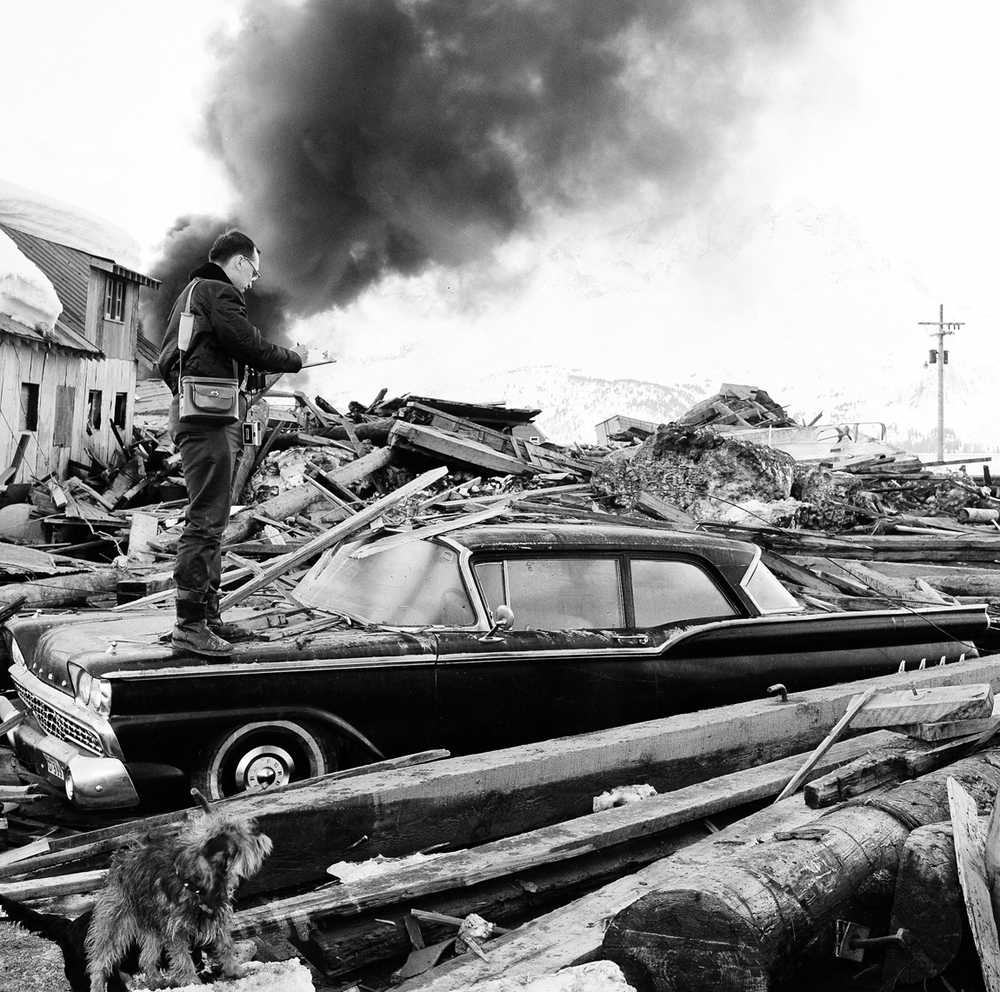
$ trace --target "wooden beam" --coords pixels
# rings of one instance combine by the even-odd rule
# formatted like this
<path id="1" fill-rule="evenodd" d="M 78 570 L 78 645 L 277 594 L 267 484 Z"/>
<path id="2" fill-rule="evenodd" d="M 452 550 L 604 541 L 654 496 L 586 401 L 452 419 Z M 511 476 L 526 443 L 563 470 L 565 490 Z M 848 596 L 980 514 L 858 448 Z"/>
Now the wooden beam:
<path id="1" fill-rule="evenodd" d="M 461 438 L 430 427 L 421 426 L 398 420 L 389 432 L 389 446 L 405 448 L 451 462 L 457 462 L 496 474 L 513 474 L 517 475 L 532 474 L 537 471 L 532 465 L 520 459 L 499 452 L 485 444 L 466 438 Z"/>
<path id="2" fill-rule="evenodd" d="M 343 855 L 361 860 L 379 853 L 391 858 L 423 850 L 446 839 L 456 845 L 487 842 L 580 816 L 592 809 L 592 798 L 613 784 L 642 781 L 664 792 L 813 748 L 845 711 L 851 699 L 870 685 L 863 681 L 794 693 L 786 703 L 762 699 L 518 747 L 448 759 L 415 770 L 397 769 L 352 778 L 311 780 L 278 790 L 223 800 L 218 807 L 255 815 L 274 842 L 277 855 L 244 888 L 246 893 L 325 880 L 325 867 Z M 884 688 L 984 682 L 1000 685 L 1000 655 L 869 681 Z M 136 821 L 118 838 L 180 819 Z M 47 868 L 77 860 L 79 856 L 63 850 L 59 860 L 42 862 Z M 91 835 L 83 834 L 66 846 L 86 846 Z"/>
<path id="3" fill-rule="evenodd" d="M 323 551 L 341 542 L 359 531 L 379 517 L 389 508 L 396 505 L 410 496 L 422 491 L 449 473 L 443 466 L 424 473 L 393 492 L 383 497 L 286 556 L 271 563 L 244 585 L 224 597 L 220 605 L 223 610 L 239 604 L 272 581 Z"/>
<path id="4" fill-rule="evenodd" d="M 374 450 L 350 462 L 331 472 L 318 471 L 317 474 L 340 486 L 349 486 L 366 478 L 375 472 L 388 466 L 392 460 L 392 450 L 388 447 L 381 447 Z"/>
<path id="5" fill-rule="evenodd" d="M 407 531 L 391 535 L 360 547 L 351 554 L 351 558 L 362 559 L 412 543 L 489 520 L 506 512 L 510 504 L 515 500 L 517 496 L 510 496 L 506 501 L 475 513 L 461 515 Z"/>
<path id="6" fill-rule="evenodd" d="M 295 918 L 312 920 L 333 916 L 353 916 L 369 909 L 421 898 L 429 894 L 478 885 L 482 882 L 655 834 L 732 808 L 773 796 L 806 756 L 798 755 L 727 775 L 618 808 L 595 813 L 469 849 L 436 856 L 433 860 L 395 868 L 387 864 L 377 875 L 350 883 L 267 903 L 237 913 L 235 927 L 240 934 Z M 888 732 L 878 732 L 836 745 L 817 768 L 826 772 L 896 737 Z"/>
<path id="7" fill-rule="evenodd" d="M 979 957 L 986 992 L 1000 992 L 1000 942 L 994 917 L 989 886 L 986 879 L 985 828 L 978 816 L 977 803 L 956 777 L 948 777 L 947 788 L 958 872 L 973 940 Z"/>
<path id="8" fill-rule="evenodd" d="M 816 813 L 805 809 L 796 797 L 765 808 L 682 850 L 670 857 L 659 860 L 636 872 L 619 879 L 531 921 L 512 933 L 492 940 L 489 945 L 489 962 L 463 956 L 446 963 L 432 972 L 397 986 L 398 992 L 467 992 L 476 988 L 477 983 L 504 978 L 520 984 L 555 973 L 566 966 L 597 958 L 601 953 L 601 944 L 607 922 L 646 893 L 649 889 L 672 878 L 679 868 L 694 870 L 714 864 L 730 850 L 754 843 L 777 830 L 793 830 L 812 821 Z"/>
<path id="9" fill-rule="evenodd" d="M 848 805 L 815 820 L 808 837 L 776 840 L 744 849 L 694 871 L 678 871 L 613 919 L 602 941 L 602 955 L 630 971 L 636 984 L 653 992 L 673 991 L 679 978 L 686 992 L 744 992 L 747 988 L 768 989 L 795 976 L 794 961 L 876 872 L 894 877 L 900 849 L 913 826 L 937 822 L 948 812 L 944 783 L 950 777 L 972 784 L 982 800 L 992 801 L 1000 781 L 1000 770 L 993 764 L 1000 753 L 994 748 L 892 789 L 893 814 L 873 806 Z M 986 909 L 994 926 L 987 892 Z M 993 926 L 993 948 L 998 940 Z"/>
<path id="10" fill-rule="evenodd" d="M 21 901 L 26 901 L 75 894 L 84 894 L 94 891 L 102 886 L 107 875 L 106 868 L 52 877 L 0 884 L 0 897 Z"/>

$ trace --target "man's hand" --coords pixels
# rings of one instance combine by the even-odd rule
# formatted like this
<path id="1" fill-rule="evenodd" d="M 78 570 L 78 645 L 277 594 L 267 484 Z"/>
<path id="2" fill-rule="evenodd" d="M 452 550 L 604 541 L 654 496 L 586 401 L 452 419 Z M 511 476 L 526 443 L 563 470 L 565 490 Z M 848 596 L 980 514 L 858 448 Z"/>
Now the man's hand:
<path id="1" fill-rule="evenodd" d="M 298 354 L 301 360 L 303 366 L 307 364 L 309 355 L 309 348 L 297 342 L 291 350 Z"/>

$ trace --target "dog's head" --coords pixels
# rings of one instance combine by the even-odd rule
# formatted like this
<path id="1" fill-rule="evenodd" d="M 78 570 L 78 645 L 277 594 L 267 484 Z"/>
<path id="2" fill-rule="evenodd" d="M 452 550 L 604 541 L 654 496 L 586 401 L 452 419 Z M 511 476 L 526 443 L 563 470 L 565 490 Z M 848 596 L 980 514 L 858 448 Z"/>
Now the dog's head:
<path id="1" fill-rule="evenodd" d="M 271 839 L 260 832 L 254 820 L 246 817 L 230 816 L 212 813 L 203 815 L 190 821 L 181 834 L 177 868 L 178 874 L 197 890 L 206 906 L 216 908 L 227 902 L 242 880 L 256 874 L 272 849 Z"/>

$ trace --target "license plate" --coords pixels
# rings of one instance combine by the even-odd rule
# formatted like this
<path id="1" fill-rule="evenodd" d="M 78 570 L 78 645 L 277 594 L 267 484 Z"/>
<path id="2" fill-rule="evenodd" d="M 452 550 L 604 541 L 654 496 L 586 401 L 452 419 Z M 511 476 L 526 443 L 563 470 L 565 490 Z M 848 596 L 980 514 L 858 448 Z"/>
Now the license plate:
<path id="1" fill-rule="evenodd" d="M 51 758 L 46 758 L 46 767 L 49 774 L 57 778 L 62 782 L 65 778 L 65 772 L 63 766 L 57 761 Z"/>

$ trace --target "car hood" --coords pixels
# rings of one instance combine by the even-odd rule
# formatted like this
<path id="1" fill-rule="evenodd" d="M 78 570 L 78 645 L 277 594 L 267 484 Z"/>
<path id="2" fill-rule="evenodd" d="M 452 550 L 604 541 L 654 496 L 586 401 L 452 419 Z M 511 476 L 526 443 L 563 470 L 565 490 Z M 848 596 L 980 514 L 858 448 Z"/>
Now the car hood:
<path id="1" fill-rule="evenodd" d="M 53 686 L 72 694 L 68 664 L 79 664 L 92 675 L 118 680 L 158 672 L 177 672 L 223 665 L 252 667 L 264 663 L 276 663 L 331 658 L 356 658 L 435 654 L 435 643 L 431 636 L 395 631 L 349 629 L 236 644 L 231 655 L 219 658 L 208 658 L 177 651 L 158 639 L 171 631 L 173 615 L 159 612 L 153 614 L 106 614 L 99 620 L 58 625 L 38 636 L 32 654 L 25 659 L 29 671 Z M 227 619 L 238 623 L 240 611 L 234 610 L 227 614 Z"/>

